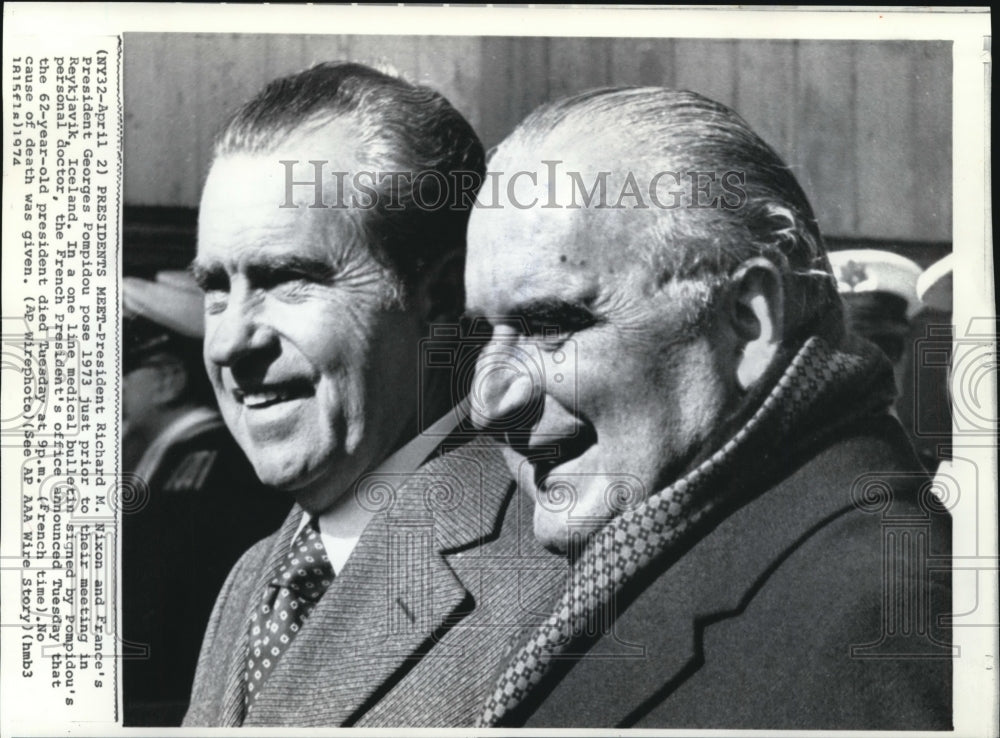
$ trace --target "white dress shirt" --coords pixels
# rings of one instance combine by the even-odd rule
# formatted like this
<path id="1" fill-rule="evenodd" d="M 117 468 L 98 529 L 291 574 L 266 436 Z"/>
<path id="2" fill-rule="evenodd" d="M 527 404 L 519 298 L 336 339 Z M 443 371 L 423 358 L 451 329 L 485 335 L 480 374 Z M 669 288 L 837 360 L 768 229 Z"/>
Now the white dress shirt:
<path id="1" fill-rule="evenodd" d="M 362 507 L 355 495 L 350 494 L 327 511 L 319 515 L 319 529 L 322 541 L 335 573 L 339 575 L 371 518 L 375 515 L 374 511 Z M 435 449 L 458 425 L 461 409 L 457 406 L 392 454 L 370 473 L 371 476 L 386 475 L 393 477 L 392 481 L 397 487 L 402 478 L 417 470 L 420 466 Z M 304 512 L 295 536 L 311 521 L 311 513 Z"/>

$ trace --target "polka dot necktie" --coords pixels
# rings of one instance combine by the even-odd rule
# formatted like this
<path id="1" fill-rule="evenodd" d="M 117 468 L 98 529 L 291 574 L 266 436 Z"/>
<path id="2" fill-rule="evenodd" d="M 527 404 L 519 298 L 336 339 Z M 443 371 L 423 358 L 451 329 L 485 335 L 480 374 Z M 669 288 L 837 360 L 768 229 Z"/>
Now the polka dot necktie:
<path id="1" fill-rule="evenodd" d="M 250 713 L 262 685 L 303 625 L 313 608 L 331 584 L 334 574 L 318 530 L 315 517 L 300 531 L 284 561 L 276 571 L 250 621 L 249 630 L 245 701 L 246 713 Z"/>

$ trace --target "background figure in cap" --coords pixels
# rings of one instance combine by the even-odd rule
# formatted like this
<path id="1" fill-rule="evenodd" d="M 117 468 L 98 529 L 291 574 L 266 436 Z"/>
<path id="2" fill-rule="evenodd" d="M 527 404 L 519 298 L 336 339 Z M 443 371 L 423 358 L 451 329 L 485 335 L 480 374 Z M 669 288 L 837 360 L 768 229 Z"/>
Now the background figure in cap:
<path id="1" fill-rule="evenodd" d="M 122 418 L 123 422 L 123 470 L 137 475 L 148 481 L 161 464 L 163 451 L 172 438 L 187 434 L 203 423 L 217 421 L 219 416 L 213 409 L 214 402 L 200 365 L 200 343 L 203 330 L 201 295 L 194 281 L 183 272 L 160 272 L 155 282 L 133 277 L 124 278 L 123 373 Z"/>
<path id="2" fill-rule="evenodd" d="M 124 635 L 128 643 L 124 665 L 124 718 L 127 725 L 179 724 L 186 708 L 201 636 L 217 592 L 227 572 L 245 548 L 273 528 L 290 505 L 264 489 L 218 415 L 201 361 L 202 294 L 185 272 L 161 272 L 154 282 L 127 276 L 124 281 L 122 409 L 123 430 L 122 465 L 127 484 L 136 491 L 123 513 L 123 551 Z M 238 524 L 220 526 L 218 521 L 237 518 Z"/>
<path id="3" fill-rule="evenodd" d="M 828 253 L 829 258 L 845 308 L 845 319 L 849 330 L 877 345 L 892 362 L 897 391 L 894 411 L 913 443 L 924 466 L 932 470 L 937 463 L 916 432 L 918 399 L 916 391 L 917 383 L 914 367 L 914 320 L 924 307 L 917 295 L 917 281 L 923 270 L 912 260 L 892 252 L 873 249 L 851 249 Z"/>
<path id="4" fill-rule="evenodd" d="M 914 364 L 915 371 L 920 373 L 920 385 L 928 390 L 921 395 L 920 420 L 924 446 L 921 456 L 928 469 L 938 473 L 933 490 L 940 494 L 947 489 L 945 478 L 954 472 L 951 455 L 952 445 L 951 389 L 954 330 L 952 323 L 953 299 L 953 253 L 930 265 L 920 276 L 916 285 L 917 294 L 924 308 L 924 334 L 918 342 L 921 346 Z M 934 393 L 929 402 L 925 397 L 930 391 Z"/>
<path id="5" fill-rule="evenodd" d="M 953 306 L 953 268 L 954 254 L 949 254 L 927 268 L 919 277 L 916 284 L 917 297 L 926 308 L 942 313 L 952 314 Z"/>
<path id="6" fill-rule="evenodd" d="M 897 412 L 906 395 L 904 383 L 912 355 L 911 338 L 911 320 L 922 307 L 916 293 L 916 284 L 922 270 L 914 261 L 891 252 L 872 249 L 853 249 L 829 253 L 829 259 L 837 280 L 838 290 L 847 308 L 845 318 L 851 331 L 871 341 L 881 348 L 893 364 L 899 396 L 897 400 Z"/>

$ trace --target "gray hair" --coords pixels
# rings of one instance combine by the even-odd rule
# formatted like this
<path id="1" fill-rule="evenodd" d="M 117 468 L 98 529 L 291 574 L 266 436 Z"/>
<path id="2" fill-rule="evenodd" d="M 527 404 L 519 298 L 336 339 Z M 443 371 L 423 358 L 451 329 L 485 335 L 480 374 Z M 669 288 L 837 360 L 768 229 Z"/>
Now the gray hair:
<path id="1" fill-rule="evenodd" d="M 735 207 L 698 208 L 688 196 L 676 211 L 662 210 L 638 248 L 663 281 L 689 281 L 684 292 L 691 296 L 691 324 L 705 320 L 716 294 L 738 265 L 758 255 L 770 260 L 785 277 L 788 330 L 806 329 L 818 320 L 831 320 L 842 326 L 842 308 L 821 235 L 810 204 L 788 166 L 734 111 L 697 93 L 650 87 L 595 89 L 536 108 L 492 154 L 490 165 L 524 151 L 536 151 L 555 139 L 563 151 L 573 150 L 574 144 L 594 146 L 619 162 L 630 162 L 630 172 L 736 172 L 745 177 L 741 189 L 745 196 Z M 728 196 L 717 179 L 710 187 L 710 199 Z"/>
<path id="2" fill-rule="evenodd" d="M 414 173 L 438 173 L 433 182 L 455 186 L 458 174 L 467 175 L 463 192 L 449 192 L 444 207 L 428 208 L 414 201 L 413 191 L 391 177 L 375 183 L 374 207 L 363 209 L 349 208 L 362 235 L 375 257 L 407 287 L 415 285 L 427 267 L 453 254 L 464 261 L 466 225 L 473 200 L 484 175 L 485 157 L 482 145 L 469 123 L 440 93 L 354 62 L 331 62 L 273 81 L 232 116 L 215 142 L 214 157 L 245 153 L 270 154 L 294 133 L 304 132 L 321 137 L 323 128 L 347 118 L 356 138 L 358 155 L 372 170 Z"/>

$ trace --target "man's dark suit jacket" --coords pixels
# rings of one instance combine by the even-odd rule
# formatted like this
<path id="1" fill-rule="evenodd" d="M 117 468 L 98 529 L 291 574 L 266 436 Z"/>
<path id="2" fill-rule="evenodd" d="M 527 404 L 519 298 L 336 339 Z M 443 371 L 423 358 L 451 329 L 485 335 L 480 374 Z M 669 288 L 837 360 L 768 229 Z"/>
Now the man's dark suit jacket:
<path id="1" fill-rule="evenodd" d="M 896 420 L 885 417 L 855 427 L 821 449 L 779 465 L 787 474 L 730 515 L 652 580 L 631 603 L 622 603 L 612 631 L 599 639 L 583 658 L 562 664 L 563 678 L 554 687 L 542 684 L 515 723 L 534 727 L 584 727 L 785 729 L 948 729 L 951 725 L 952 670 L 948 630 L 940 621 L 951 612 L 949 556 L 951 539 L 949 515 L 938 506 Z"/>
<path id="2" fill-rule="evenodd" d="M 540 621 L 565 575 L 565 561 L 542 550 L 532 536 L 530 505 L 511 504 L 515 487 L 499 453 L 485 441 L 475 441 L 426 463 L 392 496 L 371 495 L 370 503 L 386 508 L 370 522 L 350 558 L 260 690 L 245 725 L 326 726 L 471 726 L 493 683 L 494 675 L 513 634 L 527 623 Z M 221 591 L 203 642 L 186 726 L 229 725 L 242 700 L 248 617 L 259 601 L 271 571 L 284 558 L 303 512 L 296 505 L 279 531 L 250 549 L 236 565 Z"/>

